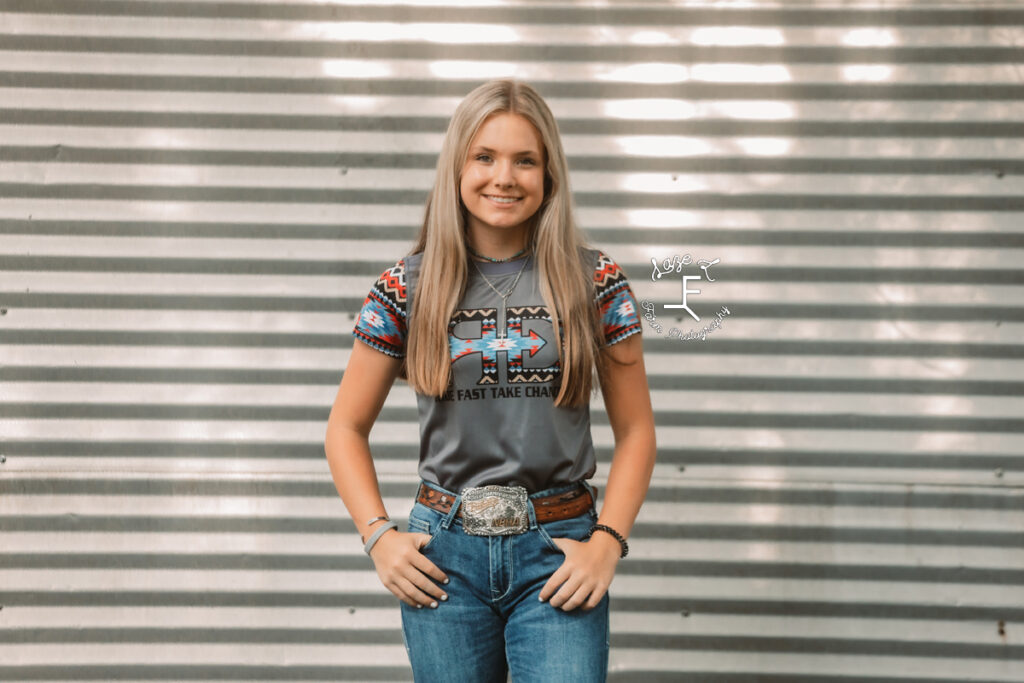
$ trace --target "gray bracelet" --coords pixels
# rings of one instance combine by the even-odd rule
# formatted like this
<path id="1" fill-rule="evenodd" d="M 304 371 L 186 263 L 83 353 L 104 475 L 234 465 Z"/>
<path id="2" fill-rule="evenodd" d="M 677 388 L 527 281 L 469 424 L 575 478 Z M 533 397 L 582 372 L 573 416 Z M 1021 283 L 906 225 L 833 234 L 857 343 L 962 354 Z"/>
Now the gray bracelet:
<path id="1" fill-rule="evenodd" d="M 398 524 L 393 521 L 389 521 L 385 524 L 376 529 L 367 541 L 364 547 L 366 554 L 369 555 L 373 546 L 382 535 L 387 531 L 391 529 L 398 529 Z"/>
<path id="2" fill-rule="evenodd" d="M 367 528 L 371 526 L 378 521 L 384 520 L 385 521 L 390 521 L 390 518 L 386 515 L 380 516 L 370 519 L 366 524 Z M 362 535 L 360 535 L 360 540 L 365 543 Z"/>

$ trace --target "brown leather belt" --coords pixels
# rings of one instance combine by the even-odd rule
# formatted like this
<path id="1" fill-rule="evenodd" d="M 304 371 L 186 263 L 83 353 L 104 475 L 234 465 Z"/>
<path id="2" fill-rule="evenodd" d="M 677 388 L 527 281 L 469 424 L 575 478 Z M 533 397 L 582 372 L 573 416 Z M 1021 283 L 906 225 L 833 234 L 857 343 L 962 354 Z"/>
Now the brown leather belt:
<path id="1" fill-rule="evenodd" d="M 549 522 L 572 518 L 584 513 L 594 505 L 593 499 L 586 487 L 581 485 L 576 489 L 540 498 L 531 498 L 530 501 L 534 506 L 537 522 Z M 442 493 L 421 483 L 417 494 L 416 501 L 444 514 L 449 513 L 455 498 L 449 494 Z M 462 517 L 461 508 L 457 516 Z"/>

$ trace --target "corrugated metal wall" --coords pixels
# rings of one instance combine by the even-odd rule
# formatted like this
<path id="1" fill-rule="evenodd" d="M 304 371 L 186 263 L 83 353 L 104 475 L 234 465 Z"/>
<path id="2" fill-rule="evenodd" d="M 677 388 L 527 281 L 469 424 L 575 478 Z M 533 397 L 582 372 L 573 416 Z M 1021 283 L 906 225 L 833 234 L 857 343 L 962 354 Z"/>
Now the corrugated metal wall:
<path id="1" fill-rule="evenodd" d="M 380 586 L 329 479 L 322 446 L 326 417 L 351 347 L 353 319 L 374 277 L 412 242 L 448 116 L 465 93 L 491 76 L 514 75 L 532 81 L 549 100 L 564 133 L 581 224 L 626 269 L 638 298 L 655 302 L 663 334 L 645 326 L 645 346 L 658 427 L 659 462 L 649 497 L 613 586 L 613 679 L 664 681 L 1024 681 L 1024 307 L 1024 141 L 1024 4 L 886 2 L 883 9 L 807 2 L 616 4 L 430 3 L 0 0 L 0 680 L 408 680 L 397 601 Z M 372 436 L 389 512 L 404 518 L 415 486 L 415 396 L 400 382 Z M 719 259 L 687 301 L 703 321 L 682 318 L 680 273 L 654 281 L 650 259 Z M 613 439 L 598 398 L 593 407 L 603 486 Z M 668 336 L 711 323 L 723 305 L 730 311 L 703 341 Z"/>

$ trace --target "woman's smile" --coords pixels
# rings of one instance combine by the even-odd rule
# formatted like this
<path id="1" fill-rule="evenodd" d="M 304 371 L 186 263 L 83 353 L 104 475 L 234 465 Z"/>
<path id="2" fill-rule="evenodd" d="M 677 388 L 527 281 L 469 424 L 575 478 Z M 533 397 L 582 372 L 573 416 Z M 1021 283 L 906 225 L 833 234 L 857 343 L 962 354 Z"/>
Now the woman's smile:
<path id="1" fill-rule="evenodd" d="M 521 197 L 509 197 L 497 195 L 486 195 L 484 196 L 496 203 L 500 204 L 509 205 L 521 200 Z"/>

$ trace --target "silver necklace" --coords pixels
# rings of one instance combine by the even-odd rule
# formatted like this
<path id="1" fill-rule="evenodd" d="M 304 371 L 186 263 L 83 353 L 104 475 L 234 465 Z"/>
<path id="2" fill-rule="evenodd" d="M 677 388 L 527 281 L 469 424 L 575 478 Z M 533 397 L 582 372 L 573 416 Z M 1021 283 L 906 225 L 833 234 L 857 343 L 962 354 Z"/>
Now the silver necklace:
<path id="1" fill-rule="evenodd" d="M 475 260 L 472 261 L 478 272 L 485 282 L 502 300 L 502 315 L 498 322 L 497 327 L 498 337 L 505 337 L 505 330 L 507 318 L 507 299 L 515 288 L 532 255 L 532 254 L 524 258 L 524 262 L 511 285 L 506 292 L 503 293 L 498 290 L 483 273 Z"/>

